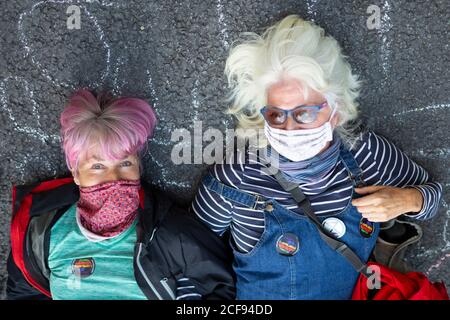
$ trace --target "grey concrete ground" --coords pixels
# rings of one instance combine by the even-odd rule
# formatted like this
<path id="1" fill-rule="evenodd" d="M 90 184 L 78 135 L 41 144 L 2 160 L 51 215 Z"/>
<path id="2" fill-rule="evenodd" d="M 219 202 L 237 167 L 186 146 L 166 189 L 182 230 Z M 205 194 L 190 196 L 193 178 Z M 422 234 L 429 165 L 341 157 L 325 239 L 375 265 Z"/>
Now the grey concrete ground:
<path id="1" fill-rule="evenodd" d="M 173 165 L 170 160 L 172 129 L 184 127 L 192 131 L 194 119 L 203 121 L 203 127 L 213 126 L 222 130 L 233 127 L 233 119 L 221 113 L 227 105 L 224 100 L 226 89 L 223 69 L 229 46 L 241 31 L 260 31 L 288 14 L 295 13 L 318 23 L 341 43 L 355 70 L 365 82 L 360 99 L 362 116 L 369 127 L 393 141 L 417 162 L 429 170 L 430 175 L 444 185 L 444 196 L 438 216 L 431 221 L 421 223 L 424 230 L 423 240 L 408 252 L 408 259 L 418 271 L 426 272 L 433 280 L 442 279 L 450 283 L 449 188 L 450 184 L 448 127 L 450 118 L 449 34 L 450 2 L 446 0 L 422 1 L 390 0 L 350 1 L 248 0 L 220 1 L 113 1 L 51 1 L 22 0 L 0 2 L 0 157 L 0 293 L 4 288 L 7 276 L 5 262 L 9 247 L 9 224 L 11 212 L 11 186 L 65 176 L 68 172 L 60 147 L 58 117 L 67 98 L 76 87 L 111 90 L 116 94 L 146 98 L 154 104 L 160 123 L 145 160 L 146 180 L 172 193 L 182 204 L 192 200 L 199 178 L 207 165 Z M 80 6 L 81 30 L 68 30 L 66 9 L 72 4 Z M 370 31 L 366 24 L 369 14 L 366 8 L 376 4 L 381 10 L 381 27 Z"/>

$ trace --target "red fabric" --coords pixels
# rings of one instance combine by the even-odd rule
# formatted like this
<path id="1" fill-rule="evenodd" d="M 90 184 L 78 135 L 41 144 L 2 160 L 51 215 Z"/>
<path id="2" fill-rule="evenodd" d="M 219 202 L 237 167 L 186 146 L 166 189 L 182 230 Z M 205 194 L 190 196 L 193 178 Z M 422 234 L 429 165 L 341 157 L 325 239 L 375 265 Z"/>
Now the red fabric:
<path id="1" fill-rule="evenodd" d="M 51 297 L 50 293 L 39 285 L 32 277 L 29 273 L 25 266 L 25 263 L 23 257 L 23 246 L 26 232 L 29 220 L 29 215 L 28 215 L 32 200 L 30 193 L 24 198 L 18 211 L 13 218 L 11 226 L 11 235 L 10 237 L 12 252 L 13 259 L 18 268 L 21 270 L 23 275 L 28 282 L 34 287 L 47 296 Z M 13 194 L 15 194 L 15 187 L 13 187 Z"/>
<path id="2" fill-rule="evenodd" d="M 380 268 L 381 282 L 381 287 L 372 299 L 375 300 L 450 300 L 444 283 L 431 283 L 423 273 L 415 272 L 411 272 L 404 274 L 377 263 L 368 263 L 369 266 L 375 266 Z M 359 277 L 353 292 L 352 300 L 368 300 L 369 290 L 367 286 L 367 278 L 361 274 Z"/>
<path id="3" fill-rule="evenodd" d="M 144 202 L 145 192 L 143 188 L 141 186 L 141 189 L 139 191 L 140 202 L 140 206 L 143 210 L 144 206 Z"/>
<path id="4" fill-rule="evenodd" d="M 30 218 L 29 214 L 32 202 L 32 193 L 36 193 L 53 189 L 65 184 L 73 182 L 73 177 L 69 177 L 67 178 L 63 178 L 46 181 L 41 183 L 22 199 L 18 211 L 14 214 L 15 210 L 16 194 L 16 186 L 13 185 L 12 190 L 12 211 L 13 215 L 11 223 L 10 236 L 12 256 L 15 264 L 21 271 L 26 280 L 35 288 L 47 296 L 51 298 L 51 293 L 38 284 L 32 277 L 25 266 L 23 255 L 25 236 L 28 226 Z M 144 208 L 144 191 L 142 187 L 139 191 L 140 202 L 140 206 Z"/>
<path id="5" fill-rule="evenodd" d="M 98 184 L 93 186 L 80 188 L 80 197 L 77 203 L 77 209 L 80 216 L 80 221 L 83 226 L 90 231 L 98 235 L 105 237 L 112 237 L 121 233 L 131 225 L 137 216 L 137 212 L 140 202 L 140 179 L 136 180 L 116 180 Z"/>
<path id="6" fill-rule="evenodd" d="M 44 182 L 39 184 L 38 186 L 32 189 L 31 193 L 25 196 L 22 200 L 18 211 L 14 214 L 15 210 L 16 194 L 16 186 L 13 186 L 12 193 L 12 211 L 14 215 L 11 224 L 10 237 L 12 254 L 14 262 L 21 271 L 26 280 L 34 287 L 47 296 L 51 298 L 51 293 L 40 286 L 31 276 L 25 266 L 25 263 L 23 258 L 23 254 L 25 235 L 28 225 L 30 219 L 29 214 L 32 202 L 32 193 L 36 192 L 40 192 L 58 187 L 59 186 L 73 181 L 73 178 L 64 178 Z"/>
<path id="7" fill-rule="evenodd" d="M 64 185 L 72 182 L 73 181 L 73 177 L 69 177 L 67 178 L 63 178 L 51 180 L 46 181 L 42 182 L 31 191 L 34 193 L 36 193 L 48 190 L 54 189 L 62 185 Z"/>

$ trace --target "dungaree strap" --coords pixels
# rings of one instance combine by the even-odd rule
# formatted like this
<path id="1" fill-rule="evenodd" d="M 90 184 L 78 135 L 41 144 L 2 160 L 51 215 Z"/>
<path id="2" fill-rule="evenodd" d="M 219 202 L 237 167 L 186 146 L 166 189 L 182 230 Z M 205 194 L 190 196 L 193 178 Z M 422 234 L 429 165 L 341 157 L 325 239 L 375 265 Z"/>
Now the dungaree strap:
<path id="1" fill-rule="evenodd" d="M 353 186 L 360 187 L 364 186 L 366 184 L 365 183 L 362 177 L 363 172 L 357 163 L 352 153 L 347 149 L 343 143 L 341 143 L 340 148 L 340 153 L 339 155 L 343 163 L 346 168 L 350 178 L 353 184 Z"/>
<path id="2" fill-rule="evenodd" d="M 253 209 L 259 209 L 265 204 L 259 203 L 265 199 L 257 195 L 253 195 L 247 192 L 241 191 L 235 188 L 227 186 L 219 181 L 209 173 L 203 178 L 202 182 L 207 189 L 216 193 L 222 196 L 228 200 Z"/>
<path id="3" fill-rule="evenodd" d="M 356 270 L 367 277 L 371 276 L 368 270 L 368 266 L 344 243 L 334 238 L 322 225 L 312 209 L 310 201 L 299 188 L 299 184 L 287 180 L 278 169 L 271 167 L 268 172 L 273 175 L 284 190 L 290 193 L 301 209 L 304 213 L 317 228 L 322 239 L 334 250 L 346 258 Z M 219 181 L 209 173 L 203 178 L 202 182 L 207 189 L 216 193 L 222 196 L 229 201 L 235 202 L 250 208 L 257 209 L 265 205 L 260 203 L 264 198 L 257 195 L 253 195 L 247 192 L 241 191 L 235 188 L 227 186 Z M 356 162 L 352 154 L 346 148 L 341 145 L 340 156 L 344 164 L 348 171 L 354 186 L 363 184 L 362 171 Z"/>
<path id="4" fill-rule="evenodd" d="M 347 259 L 357 271 L 363 274 L 367 277 L 371 275 L 367 270 L 367 265 L 361 261 L 357 254 L 352 251 L 346 244 L 336 239 L 323 227 L 312 208 L 309 199 L 304 194 L 298 186 L 299 185 L 286 180 L 280 171 L 277 171 L 274 175 L 277 180 L 286 191 L 290 192 L 295 201 L 297 202 L 298 206 L 302 211 L 318 229 L 321 237 L 327 244 L 329 246 Z"/>
<path id="5" fill-rule="evenodd" d="M 321 237 L 327 244 L 331 248 L 346 258 L 357 271 L 368 277 L 372 274 L 368 270 L 368 266 L 359 258 L 357 254 L 350 249 L 346 244 L 338 240 L 323 227 L 313 210 L 310 201 L 304 194 L 299 187 L 299 184 L 288 181 L 279 170 L 276 169 L 271 172 L 276 179 L 285 191 L 290 192 L 295 201 L 297 202 L 298 206 L 302 211 L 317 228 Z M 351 153 L 345 148 L 341 148 L 340 156 L 349 172 L 354 184 L 362 181 L 361 176 L 362 172 Z"/>

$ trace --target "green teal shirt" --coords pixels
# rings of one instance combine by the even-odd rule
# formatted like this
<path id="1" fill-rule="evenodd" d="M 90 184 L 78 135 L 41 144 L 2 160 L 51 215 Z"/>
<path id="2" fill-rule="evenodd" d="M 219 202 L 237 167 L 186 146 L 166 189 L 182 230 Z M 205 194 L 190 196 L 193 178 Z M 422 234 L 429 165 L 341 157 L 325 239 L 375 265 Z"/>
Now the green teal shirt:
<path id="1" fill-rule="evenodd" d="M 117 299 L 123 300 L 128 299 L 147 299 L 135 281 L 133 262 L 134 248 L 136 240 L 136 228 L 137 218 L 127 230 L 115 237 L 98 242 L 93 242 L 87 239 L 81 232 L 76 220 L 76 202 L 57 222 L 51 230 L 48 264 L 51 272 L 50 279 L 50 288 L 53 299 L 85 300 L 104 299 L 112 300 Z"/>

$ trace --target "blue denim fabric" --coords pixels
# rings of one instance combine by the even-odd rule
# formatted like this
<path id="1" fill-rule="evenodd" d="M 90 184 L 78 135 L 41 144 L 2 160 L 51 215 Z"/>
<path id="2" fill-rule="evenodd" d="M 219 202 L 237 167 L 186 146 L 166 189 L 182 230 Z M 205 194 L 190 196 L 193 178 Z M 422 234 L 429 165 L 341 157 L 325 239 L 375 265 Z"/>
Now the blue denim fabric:
<path id="1" fill-rule="evenodd" d="M 321 238 L 316 226 L 311 223 L 306 216 L 286 209 L 273 199 L 261 198 L 221 184 L 211 176 L 207 176 L 204 181 L 206 186 L 211 190 L 218 193 L 233 202 L 253 208 L 263 208 L 265 213 L 265 229 L 259 241 L 253 249 L 247 253 L 238 252 L 230 240 L 234 253 L 234 260 L 233 265 L 237 278 L 237 299 L 253 300 L 258 299 L 264 300 L 315 299 L 350 299 L 355 284 L 359 274 L 345 258 L 329 247 Z M 379 223 L 374 223 L 374 232 L 370 238 L 363 237 L 360 233 L 360 225 L 361 215 L 349 200 L 347 207 L 338 214 L 318 215 L 320 222 L 330 217 L 334 217 L 343 221 L 346 227 L 346 232 L 339 240 L 345 243 L 360 257 L 362 261 L 366 262 L 374 248 L 379 231 Z M 279 254 L 276 249 L 277 240 L 285 233 L 293 233 L 299 238 L 299 250 L 294 256 L 287 256 Z M 362 173 L 351 152 L 341 145 L 340 155 L 353 181 L 354 186 L 363 184 Z M 353 192 L 354 199 L 359 196 Z"/>

